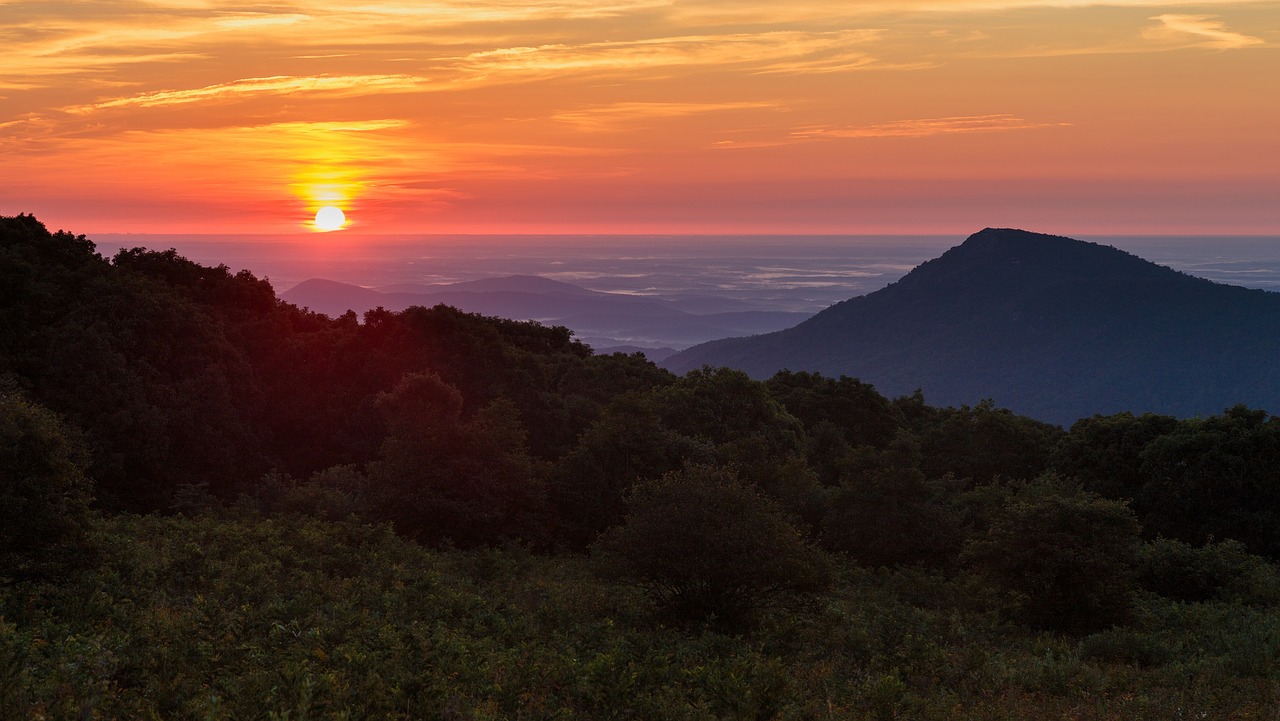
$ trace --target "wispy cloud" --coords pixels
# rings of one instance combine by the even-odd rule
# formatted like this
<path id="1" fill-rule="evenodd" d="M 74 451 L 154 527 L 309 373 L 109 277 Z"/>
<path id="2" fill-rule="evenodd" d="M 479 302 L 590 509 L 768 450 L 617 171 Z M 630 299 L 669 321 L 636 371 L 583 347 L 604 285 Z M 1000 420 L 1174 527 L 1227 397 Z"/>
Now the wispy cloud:
<path id="1" fill-rule="evenodd" d="M 1165 42 L 1186 43 L 1202 47 L 1226 50 L 1265 45 L 1265 41 L 1259 38 L 1228 30 L 1225 23 L 1212 15 L 1163 14 L 1152 17 L 1158 24 L 1145 30 L 1143 34 L 1148 39 Z"/>
<path id="2" fill-rule="evenodd" d="M 1276 138 L 1266 121 L 1271 56 L 1280 51 L 1280 3 L 1268 0 L 977 0 L 366 0 L 0 0 L 0 138 L 8 163 L 0 178 L 0 198 L 41 197 L 74 210 L 79 197 L 105 191 L 123 198 L 200 198 L 233 213 L 238 204 L 282 202 L 338 187 L 360 202 L 404 203 L 406 223 L 418 223 L 414 202 L 462 203 L 497 211 L 523 192 L 542 199 L 548 178 L 572 190 L 521 208 L 563 203 L 572 216 L 596 197 L 599 208 L 680 182 L 711 188 L 757 178 L 783 195 L 794 183 L 856 176 L 971 177 L 975 159 L 999 157 L 1010 139 L 1019 141 L 1016 162 L 982 168 L 991 176 L 1036 172 L 1112 178 L 1120 170 L 1164 175 L 1170 148 L 1181 142 L 1177 168 L 1273 178 Z M 1133 79 L 1155 69 L 1186 82 L 1133 93 Z M 1205 96 L 1202 113 L 1175 112 Z M 768 148 L 759 152 L 717 153 L 715 148 Z"/>
<path id="3" fill-rule="evenodd" d="M 795 131 L 792 135 L 802 138 L 906 138 L 965 133 L 997 132 L 1066 126 L 1070 123 L 1042 123 L 1034 122 L 1009 114 L 990 114 L 975 116 L 962 116 L 903 120 L 877 124 L 858 126 L 807 128 Z"/>
<path id="4" fill-rule="evenodd" d="M 459 59 L 462 69 L 477 77 L 488 77 L 494 74 L 529 76 L 583 72 L 636 71 L 683 66 L 722 66 L 764 72 L 783 72 L 792 71 L 823 72 L 870 66 L 876 61 L 868 55 L 853 50 L 852 46 L 872 42 L 881 34 L 876 30 L 846 30 L 821 32 L 789 31 L 660 37 L 630 41 L 512 47 L 476 52 Z"/>
<path id="5" fill-rule="evenodd" d="M 171 90 L 151 92 L 66 109 L 78 113 L 134 106 L 145 108 L 232 99 L 267 94 L 322 93 L 342 95 L 396 92 L 410 92 L 422 89 L 430 79 L 407 75 L 360 75 L 331 77 L 327 76 L 297 77 L 282 76 L 244 79 L 231 82 L 184 90 Z"/>
<path id="6" fill-rule="evenodd" d="M 418 73 L 290 75 L 242 78 L 197 87 L 155 89 L 62 108 L 73 114 L 128 108 L 157 108 L 170 106 L 224 104 L 266 96 L 321 96 L 344 97 L 465 89 L 536 80 L 566 81 L 573 78 L 603 74 L 628 74 L 638 77 L 662 77 L 677 68 L 714 68 L 739 73 L 766 74 L 821 74 L 874 68 L 885 69 L 906 67 L 883 62 L 862 48 L 875 42 L 882 32 L 864 29 L 820 32 L 779 31 L 658 37 L 624 41 L 555 44 L 491 48 L 451 57 L 440 57 L 414 63 L 432 75 Z M 342 59 L 355 54 L 337 53 L 293 57 L 296 61 Z M 158 55 L 135 55 L 131 60 L 138 63 L 177 59 Z M 86 62 L 84 56 L 61 58 L 69 65 Z"/>
<path id="7" fill-rule="evenodd" d="M 678 103 L 674 102 L 621 102 L 608 105 L 560 112 L 553 116 L 554 120 L 574 125 L 579 131 L 590 132 L 617 131 L 635 127 L 651 120 L 676 118 L 709 113 L 747 110 L 778 109 L 778 104 L 770 102 Z"/>
<path id="8" fill-rule="evenodd" d="M 242 12 L 232 13 L 221 17 L 215 21 L 218 27 L 234 29 L 266 27 L 275 27 L 291 25 L 310 19 L 310 16 L 299 13 L 287 13 Z"/>
<path id="9" fill-rule="evenodd" d="M 792 0 L 781 4 L 773 0 L 703 0 L 699 2 L 676 2 L 667 9 L 667 17 L 673 22 L 689 25 L 724 24 L 775 24 L 781 22 L 865 22 L 867 18 L 930 14 L 957 16 L 964 15 L 980 15 L 1032 9 L 1165 8 L 1177 5 L 1169 0 L 860 0 L 854 3 L 843 0 Z M 1196 6 L 1219 6 L 1240 5 L 1242 0 L 1200 0 Z"/>

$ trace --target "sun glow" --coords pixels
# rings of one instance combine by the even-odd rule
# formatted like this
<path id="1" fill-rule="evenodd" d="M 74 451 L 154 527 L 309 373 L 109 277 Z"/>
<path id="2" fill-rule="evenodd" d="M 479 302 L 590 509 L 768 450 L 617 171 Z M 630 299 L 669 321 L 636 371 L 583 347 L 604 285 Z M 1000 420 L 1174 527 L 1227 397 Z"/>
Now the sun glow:
<path id="1" fill-rule="evenodd" d="M 341 229 L 346 224 L 346 218 L 344 212 L 339 208 L 335 206 L 326 206 L 319 209 L 315 215 L 314 224 L 317 229 L 323 231 L 333 231 Z"/>
<path id="2" fill-rule="evenodd" d="M 993 223 L 1075 234 L 1280 233 L 1276 84 L 1280 62 L 1280 3 L 1251 0 L 871 0 L 867 2 L 738 0 L 511 0 L 507 2 L 116 0 L 105 2 L 0 1 L 0 213 L 34 212 L 65 227 L 104 232 L 363 233 L 966 233 Z M 341 208 L 348 220 L 336 229 L 317 225 L 316 212 L 325 207 Z"/>

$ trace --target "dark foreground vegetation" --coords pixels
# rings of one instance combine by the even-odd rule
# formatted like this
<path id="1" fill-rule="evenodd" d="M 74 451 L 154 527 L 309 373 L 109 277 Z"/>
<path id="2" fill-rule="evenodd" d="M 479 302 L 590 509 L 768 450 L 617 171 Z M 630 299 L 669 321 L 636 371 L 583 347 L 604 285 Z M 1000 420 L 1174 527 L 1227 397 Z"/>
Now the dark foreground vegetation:
<path id="1" fill-rule="evenodd" d="M 856 380 L 786 372 L 760 383 L 737 371 L 703 369 L 678 378 L 633 355 L 596 356 L 561 329 L 473 316 L 443 306 L 328 318 L 278 301 L 267 281 L 189 262 L 172 252 L 128 250 L 106 261 L 84 237 L 49 232 L 32 217 L 0 218 L 0 718 L 95 719 L 1062 719 L 1274 718 L 1280 708 L 1280 489 L 1280 419 L 1240 406 L 1209 418 L 1116 415 L 1082 420 L 1067 431 L 992 407 L 931 408 L 919 395 L 888 399 Z"/>

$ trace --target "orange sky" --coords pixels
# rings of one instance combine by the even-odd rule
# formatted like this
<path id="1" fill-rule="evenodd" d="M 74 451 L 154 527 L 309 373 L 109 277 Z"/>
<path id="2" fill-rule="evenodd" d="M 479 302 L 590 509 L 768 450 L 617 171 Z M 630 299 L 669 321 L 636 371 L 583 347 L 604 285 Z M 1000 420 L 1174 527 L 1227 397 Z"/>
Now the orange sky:
<path id="1" fill-rule="evenodd" d="M 81 232 L 288 232 L 305 230 L 320 205 L 339 205 L 359 232 L 429 233 L 486 232 L 968 233 L 985 226 L 1012 226 L 1057 233 L 1280 233 L 1280 2 L 946 0 L 501 0 L 497 2 L 370 0 L 215 2 L 196 0 L 0 0 L 0 215 L 32 211 L 49 225 Z"/>

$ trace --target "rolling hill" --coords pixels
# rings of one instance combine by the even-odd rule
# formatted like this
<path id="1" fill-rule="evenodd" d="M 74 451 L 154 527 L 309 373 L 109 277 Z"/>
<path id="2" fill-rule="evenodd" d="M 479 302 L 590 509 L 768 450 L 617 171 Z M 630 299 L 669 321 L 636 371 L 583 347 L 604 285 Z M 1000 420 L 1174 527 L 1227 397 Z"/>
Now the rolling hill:
<path id="1" fill-rule="evenodd" d="M 373 289 L 322 279 L 307 280 L 279 295 L 285 301 L 336 317 L 351 309 L 359 314 L 379 306 L 396 312 L 412 306 L 450 305 L 465 311 L 518 320 L 534 320 L 571 329 L 577 337 L 602 352 L 642 350 L 651 360 L 658 361 L 678 349 L 713 339 L 745 334 L 768 332 L 788 327 L 809 317 L 809 313 L 753 310 L 721 310 L 704 302 L 676 302 L 640 296 L 596 291 L 547 278 L 518 275 L 439 285 L 404 284 Z M 709 312 L 690 312 L 701 307 L 714 309 Z"/>

